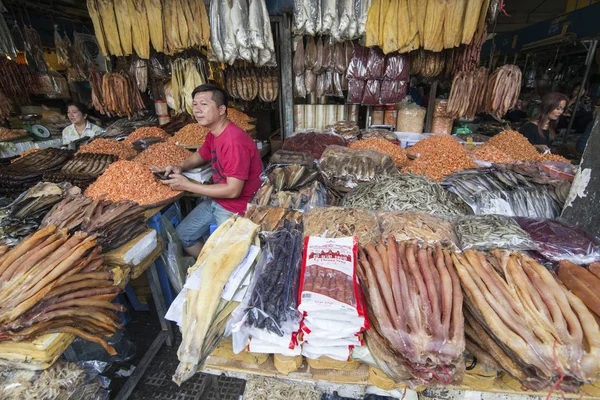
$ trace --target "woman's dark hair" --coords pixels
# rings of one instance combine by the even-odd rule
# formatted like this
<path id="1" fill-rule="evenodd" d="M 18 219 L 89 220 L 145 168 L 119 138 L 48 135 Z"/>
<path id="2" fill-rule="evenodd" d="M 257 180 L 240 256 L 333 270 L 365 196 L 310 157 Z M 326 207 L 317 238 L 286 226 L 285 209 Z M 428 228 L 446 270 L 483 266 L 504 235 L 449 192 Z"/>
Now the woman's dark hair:
<path id="1" fill-rule="evenodd" d="M 218 85 L 207 83 L 208 84 L 203 84 L 195 88 L 192 93 L 192 100 L 197 93 L 208 92 L 212 92 L 212 99 L 216 104 L 218 108 L 223 104 L 226 108 L 228 105 L 229 96 L 226 91 L 219 87 Z"/>
<path id="2" fill-rule="evenodd" d="M 89 114 L 89 111 L 87 107 L 83 104 L 79 102 L 72 101 L 72 102 L 67 103 L 67 110 L 69 106 L 73 106 L 77 108 L 83 115 L 85 115 Z"/>
<path id="3" fill-rule="evenodd" d="M 545 123 L 549 123 L 549 137 L 550 141 L 553 141 L 556 135 L 556 127 L 559 120 L 549 121 L 549 114 L 555 110 L 563 100 L 565 103 L 565 108 L 568 101 L 568 97 L 560 93 L 556 92 L 554 93 L 550 93 L 544 96 L 537 112 L 531 120 L 537 124 L 540 137 L 543 137 L 542 128 Z"/>

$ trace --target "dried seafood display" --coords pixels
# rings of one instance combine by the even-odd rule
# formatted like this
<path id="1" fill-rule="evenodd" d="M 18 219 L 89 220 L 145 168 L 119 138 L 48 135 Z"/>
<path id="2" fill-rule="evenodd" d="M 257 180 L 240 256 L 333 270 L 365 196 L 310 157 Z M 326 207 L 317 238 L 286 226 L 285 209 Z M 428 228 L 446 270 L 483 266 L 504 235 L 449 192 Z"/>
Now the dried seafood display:
<path id="1" fill-rule="evenodd" d="M 204 127 L 197 123 L 192 123 L 187 125 L 186 125 L 177 131 L 169 140 L 169 141 L 182 146 L 199 148 L 203 145 L 205 140 L 208 133 L 208 129 Z"/>
<path id="2" fill-rule="evenodd" d="M 326 148 L 319 161 L 319 168 L 323 177 L 328 184 L 341 192 L 347 192 L 362 183 L 367 182 L 371 182 L 380 177 L 392 176 L 399 173 L 392 159 L 389 155 L 369 150 L 357 150 L 335 145 L 331 145 Z"/>
<path id="3" fill-rule="evenodd" d="M 377 218 L 375 213 L 370 211 L 350 208 L 330 207 L 320 207 L 309 210 L 304 216 L 304 236 L 337 237 L 357 236 L 360 244 L 365 245 L 370 242 L 376 242 L 380 241 L 381 237 Z"/>
<path id="4" fill-rule="evenodd" d="M 124 307 L 110 302 L 122 289 L 113 285 L 112 273 L 105 269 L 100 251 L 96 244 L 95 236 L 80 232 L 70 235 L 52 225 L 38 231 L 5 254 L 0 265 L 0 281 L 3 285 L 3 290 L 0 294 L 0 340 L 11 340 L 15 341 L 30 340 L 44 334 L 53 333 L 68 333 L 102 345 L 109 354 L 113 355 L 117 352 L 106 341 L 104 337 L 112 336 L 121 325 L 115 311 L 124 311 Z"/>
<path id="5" fill-rule="evenodd" d="M 276 66 L 275 50 L 269 14 L 264 0 L 237 0 L 231 1 L 220 0 L 210 2 L 210 40 L 215 56 L 220 61 L 232 65 L 237 59 L 253 63 L 258 66 L 267 66 L 272 67 Z"/>
<path id="6" fill-rule="evenodd" d="M 275 193 L 283 190 L 292 190 L 306 185 L 311 183 L 318 178 L 319 172 L 314 164 L 306 166 L 297 164 L 292 164 L 288 165 L 272 165 L 268 167 L 264 174 L 269 182 L 274 188 Z"/>
<path id="7" fill-rule="evenodd" d="M 559 283 L 547 269 L 532 259 L 519 253 L 497 250 L 488 255 L 476 251 L 468 250 L 462 254 L 454 253 L 452 257 L 463 287 L 465 307 L 467 346 L 479 359 L 481 353 L 495 361 L 495 367 L 500 368 L 518 380 L 526 388 L 538 391 L 544 389 L 574 391 L 584 382 L 596 382 L 600 375 L 600 331 L 593 316 L 581 300 Z"/>
<path id="8" fill-rule="evenodd" d="M 423 383 L 433 383 L 448 384 L 461 382 L 464 374 L 463 354 L 465 347 L 463 308 L 463 297 L 459 280 L 453 265 L 450 251 L 438 247 L 420 247 L 414 243 L 397 243 L 391 234 L 387 239 L 387 244 L 371 242 L 361 249 L 359 255 L 359 277 L 365 291 L 372 327 L 365 334 L 366 342 L 377 364 L 390 378 L 416 386 Z"/>
<path id="9" fill-rule="evenodd" d="M 399 174 L 394 176 L 383 178 L 371 183 L 361 184 L 355 189 L 346 194 L 342 201 L 343 207 L 352 207 L 380 211 L 410 211 L 444 216 L 467 215 L 472 214 L 470 207 L 456 195 L 447 191 L 439 184 L 422 176 L 407 174 Z"/>
<path id="10" fill-rule="evenodd" d="M 567 260 L 563 260 L 559 262 L 558 275 L 561 282 L 574 294 L 582 301 L 595 316 L 597 322 L 600 316 L 600 299 L 598 296 L 598 290 L 600 287 L 600 280 L 596 274 L 592 272 L 597 266 L 591 267 L 589 270 L 584 267 Z"/>
<path id="11" fill-rule="evenodd" d="M 487 85 L 488 75 L 487 68 L 483 67 L 476 70 L 468 72 L 460 72 L 456 74 L 452 83 L 452 87 L 448 102 L 447 113 L 455 119 L 460 118 L 464 118 L 470 120 L 474 119 L 477 111 L 482 107 Z"/>
<path id="12" fill-rule="evenodd" d="M 136 53 L 141 59 L 148 59 L 150 55 L 150 44 L 158 52 L 163 52 L 170 55 L 183 50 L 194 47 L 209 47 L 209 26 L 208 15 L 204 2 L 200 0 L 176 0 L 168 4 L 163 4 L 157 0 L 87 0 L 87 6 L 94 26 L 94 30 L 103 55 L 127 56 Z"/>
<path id="13" fill-rule="evenodd" d="M 139 235 L 147 229 L 145 222 L 144 210 L 133 201 L 121 201 L 113 202 L 106 200 L 94 200 L 81 195 L 67 197 L 62 201 L 54 206 L 44 218 L 41 225 L 43 227 L 54 225 L 59 229 L 66 229 L 71 232 L 80 230 L 96 237 L 97 244 L 102 247 L 104 252 L 118 247 Z"/>
<path id="14" fill-rule="evenodd" d="M 391 143 L 390 141 L 382 138 L 367 138 L 350 143 L 348 147 L 352 149 L 367 149 L 386 154 L 392 157 L 393 160 L 397 167 L 404 167 L 408 162 L 406 151 L 396 144 Z"/>
<path id="15" fill-rule="evenodd" d="M 137 88 L 135 80 L 125 72 L 112 72 L 106 73 L 102 76 L 100 72 L 91 72 L 90 77 L 90 83 L 92 87 L 92 92 L 93 106 L 97 111 L 110 117 L 115 116 L 122 117 L 126 116 L 130 118 L 139 114 L 145 109 L 145 105 Z"/>
<path id="16" fill-rule="evenodd" d="M 307 152 L 312 154 L 315 159 L 320 159 L 326 147 L 332 145 L 345 146 L 346 144 L 345 140 L 340 136 L 332 133 L 324 133 L 316 131 L 306 131 L 297 133 L 291 137 L 286 139 L 283 145 L 283 149 L 286 150 L 296 152 Z"/>
<path id="17" fill-rule="evenodd" d="M 9 129 L 2 127 L 0 127 L 0 142 L 5 141 L 11 141 L 16 139 L 27 138 L 28 134 L 25 130 L 17 129 Z"/>
<path id="18" fill-rule="evenodd" d="M 193 57 L 191 58 L 177 58 L 171 61 L 171 66 L 172 76 L 170 84 L 173 100 L 174 109 L 176 113 L 185 113 L 192 114 L 192 93 L 195 88 L 200 85 L 208 82 L 206 60 L 200 57 Z"/>
<path id="19" fill-rule="evenodd" d="M 68 184 L 56 184 L 45 182 L 40 182 L 20 195 L 10 204 L 0 209 L 0 242 L 10 246 L 14 246 L 25 237 L 37 230 L 43 217 L 53 205 L 59 202 L 68 194 L 73 194 L 80 193 L 79 189 Z"/>
<path id="20" fill-rule="evenodd" d="M 129 159 L 136 156 L 137 152 L 126 143 L 111 139 L 97 138 L 89 143 L 81 146 L 78 151 L 77 155 L 88 153 L 99 154 L 105 154 L 117 156 L 120 160 Z"/>
<path id="21" fill-rule="evenodd" d="M 487 86 L 484 104 L 485 112 L 489 113 L 500 119 L 511 109 L 512 109 L 518 100 L 521 88 L 521 80 L 522 76 L 521 71 L 518 66 L 509 64 L 501 67 L 496 70 L 490 75 Z"/>
<path id="22" fill-rule="evenodd" d="M 267 181 L 261 187 L 257 192 L 251 202 L 251 204 L 255 204 L 259 206 L 267 206 L 298 210 L 306 210 L 316 207 L 321 207 L 329 205 L 337 205 L 338 199 L 334 193 L 327 189 L 327 187 L 318 181 L 299 187 L 294 190 L 283 190 L 277 191 L 275 187 Z"/>
<path id="23" fill-rule="evenodd" d="M 144 127 L 152 126 L 157 124 L 157 120 L 156 117 L 148 117 L 144 118 L 140 117 L 132 118 L 133 119 L 123 118 L 119 119 L 107 127 L 103 133 L 99 136 L 103 138 L 108 138 L 115 139 L 127 136 L 137 129 Z"/>
<path id="24" fill-rule="evenodd" d="M 40 181 L 44 173 L 49 172 L 58 171 L 73 155 L 72 151 L 51 148 L 29 154 L 10 164 L 0 168 L 0 194 L 20 193 Z"/>
<path id="25" fill-rule="evenodd" d="M 494 163 L 509 163 L 517 161 L 502 151 L 491 145 L 487 146 L 479 145 L 475 150 L 470 153 L 471 157 L 475 160 Z"/>
<path id="26" fill-rule="evenodd" d="M 14 107 L 11 100 L 5 95 L 3 91 L 0 90 L 0 119 L 4 119 L 9 117 L 14 111 Z"/>
<path id="27" fill-rule="evenodd" d="M 173 377 L 173 381 L 180 385 L 194 375 L 203 365 L 208 355 L 213 351 L 223 334 L 226 321 L 237 304 L 220 299 L 223 288 L 232 272 L 245 257 L 259 230 L 259 226 L 248 219 L 238 217 L 234 215 L 217 228 L 205 244 L 195 264 L 188 271 L 189 276 L 202 265 L 199 287 L 195 289 L 186 289 L 186 306 L 183 313 L 182 334 L 183 338 L 178 350 L 179 365 Z"/>
<path id="28" fill-rule="evenodd" d="M 366 30 L 367 16 L 372 0 L 359 0 L 351 2 L 322 0 L 294 0 L 294 11 L 293 32 L 297 35 L 330 35 L 332 41 L 337 42 L 349 40 L 353 40 L 365 34 Z"/>
<path id="29" fill-rule="evenodd" d="M 462 45 L 458 48 L 452 49 L 452 71 L 451 75 L 454 76 L 460 72 L 468 72 L 476 70 L 481 65 L 480 61 L 481 55 L 481 49 L 487 38 L 487 27 L 484 23 L 482 28 L 478 28 L 472 42 L 467 45 Z"/>
<path id="30" fill-rule="evenodd" d="M 488 250 L 497 248 L 519 250 L 536 250 L 537 246 L 530 237 L 512 218 L 499 215 L 477 215 L 477 216 L 458 217 L 454 222 L 454 228 L 457 236 L 460 241 L 460 246 L 462 250 L 472 249 L 479 250 Z"/>
<path id="31" fill-rule="evenodd" d="M 274 231 L 283 227 L 286 222 L 289 221 L 295 224 L 302 224 L 302 212 L 286 208 L 282 208 L 266 206 L 258 206 L 253 204 L 249 204 L 244 216 L 261 227 L 260 231 Z"/>
<path id="32" fill-rule="evenodd" d="M 17 63 L 9 60 L 5 57 L 0 57 L 0 90 L 9 98 L 19 103 L 23 103 L 29 100 L 31 95 L 37 92 L 38 86 L 38 81 L 36 76 L 30 67 L 26 64 Z"/>
<path id="33" fill-rule="evenodd" d="M 429 244 L 440 243 L 443 245 L 448 245 L 454 248 L 458 248 L 458 239 L 455 234 L 453 226 L 451 221 L 439 218 L 432 215 L 407 212 L 386 212 L 377 214 L 382 233 L 382 237 L 392 236 L 399 242 L 415 240 Z"/>
<path id="34" fill-rule="evenodd" d="M 225 81 L 226 89 L 231 97 L 247 101 L 251 101 L 257 98 L 263 102 L 272 102 L 277 99 L 279 90 L 279 80 L 277 71 L 272 68 L 234 68 L 228 67 L 225 72 Z"/>
<path id="35" fill-rule="evenodd" d="M 165 142 L 163 143 L 157 143 L 152 145 L 135 157 L 133 161 L 137 162 L 150 167 L 152 166 L 162 168 L 172 165 L 179 165 L 193 153 L 171 142 Z"/>
<path id="36" fill-rule="evenodd" d="M 171 136 L 161 128 L 154 126 L 147 127 L 141 127 L 136 129 L 123 140 L 123 142 L 128 144 L 132 144 L 138 140 L 148 138 L 158 138 L 162 140 L 167 140 L 171 138 Z"/>
<path id="37" fill-rule="evenodd" d="M 540 155 L 534 146 L 530 144 L 528 140 L 519 132 L 510 130 L 505 130 L 489 139 L 483 146 L 493 146 L 507 154 L 509 156 L 517 160 L 526 161 L 539 161 Z"/>
<path id="38" fill-rule="evenodd" d="M 44 174 L 45 180 L 48 175 L 52 175 L 56 180 L 59 176 L 63 178 L 63 181 L 78 181 L 81 183 L 86 183 L 86 187 L 104 172 L 110 164 L 118 160 L 117 156 L 110 154 L 86 153 L 80 153 L 75 156 L 75 158 L 67 162 L 61 169 L 59 173 L 49 174 Z"/>
<path id="39" fill-rule="evenodd" d="M 130 200 L 136 202 L 141 206 L 148 206 L 160 202 L 174 200 L 182 192 L 174 191 L 162 183 L 156 178 L 148 168 L 136 162 L 120 160 L 110 165 L 106 171 L 91 185 L 85 190 L 85 195 L 96 200 L 103 199 L 114 201 Z"/>

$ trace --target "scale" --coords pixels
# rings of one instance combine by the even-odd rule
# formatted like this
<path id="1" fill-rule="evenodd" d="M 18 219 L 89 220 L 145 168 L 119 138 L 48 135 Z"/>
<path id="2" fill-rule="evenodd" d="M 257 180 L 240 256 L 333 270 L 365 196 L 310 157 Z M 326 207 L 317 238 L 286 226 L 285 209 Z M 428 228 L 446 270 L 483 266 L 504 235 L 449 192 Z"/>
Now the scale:
<path id="1" fill-rule="evenodd" d="M 31 137 L 35 140 L 43 140 L 48 139 L 51 135 L 50 131 L 44 126 L 39 124 L 34 123 L 42 118 L 42 116 L 38 114 L 29 114 L 18 117 L 24 122 L 23 129 L 27 131 Z"/>
<path id="2" fill-rule="evenodd" d="M 471 134 L 473 133 L 469 127 L 468 126 L 468 122 L 472 122 L 470 121 L 457 121 L 453 130 L 453 134 Z"/>

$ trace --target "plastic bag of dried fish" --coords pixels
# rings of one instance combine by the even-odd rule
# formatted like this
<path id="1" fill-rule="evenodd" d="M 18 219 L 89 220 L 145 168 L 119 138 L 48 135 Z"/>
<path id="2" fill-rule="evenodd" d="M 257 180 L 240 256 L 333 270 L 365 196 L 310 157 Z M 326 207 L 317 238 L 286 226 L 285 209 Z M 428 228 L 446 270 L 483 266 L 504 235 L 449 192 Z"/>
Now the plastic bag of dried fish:
<path id="1" fill-rule="evenodd" d="M 512 218 L 498 215 L 479 215 L 477 216 L 463 217 L 457 218 L 454 222 L 454 227 L 462 250 L 472 249 L 481 250 L 488 250 L 498 248 L 516 250 L 536 250 L 539 248 L 527 232 L 522 229 Z"/>
<path id="2" fill-rule="evenodd" d="M 339 201 L 335 194 L 328 190 L 321 182 L 317 181 L 294 190 L 284 190 L 276 191 L 274 187 L 269 181 L 265 181 L 250 203 L 259 206 L 267 206 L 306 211 L 315 207 L 322 207 L 330 205 L 337 205 Z"/>
<path id="3" fill-rule="evenodd" d="M 393 235 L 397 241 L 402 241 L 417 240 L 421 242 L 432 244 L 437 243 L 448 245 L 457 249 L 459 241 L 455 234 L 451 220 L 447 218 L 437 217 L 426 214 L 407 212 L 386 212 L 377 214 L 382 233 L 383 238 Z"/>
<path id="4" fill-rule="evenodd" d="M 282 190 L 290 190 L 305 186 L 313 182 L 319 178 L 319 172 L 312 156 L 310 153 L 295 152 L 280 150 L 271 158 L 271 162 L 262 175 L 262 179 L 268 181 L 274 187 L 274 191 L 278 192 Z"/>
<path id="5" fill-rule="evenodd" d="M 325 208 L 315 208 L 304 214 L 304 236 L 311 236 L 330 237 L 335 238 L 353 236 L 357 236 L 361 245 L 365 245 L 370 242 L 378 243 L 381 238 L 381 232 L 376 214 L 371 211 L 350 208 L 332 207 Z"/>
<path id="6" fill-rule="evenodd" d="M 392 158 L 388 155 L 370 150 L 356 149 L 350 149 L 346 147 L 333 145 L 326 148 L 321 157 L 319 163 L 320 170 L 325 180 L 335 189 L 341 192 L 346 192 L 358 186 L 359 183 L 367 182 L 371 182 L 382 176 L 397 175 L 398 171 Z"/>

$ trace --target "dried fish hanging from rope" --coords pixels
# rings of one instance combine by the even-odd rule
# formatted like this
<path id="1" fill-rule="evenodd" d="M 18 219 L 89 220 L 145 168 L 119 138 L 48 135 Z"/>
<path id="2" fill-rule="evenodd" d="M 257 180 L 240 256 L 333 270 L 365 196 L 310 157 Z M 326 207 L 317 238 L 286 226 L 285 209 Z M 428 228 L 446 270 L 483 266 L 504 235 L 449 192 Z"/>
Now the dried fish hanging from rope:
<path id="1" fill-rule="evenodd" d="M 195 87 L 207 82 L 205 71 L 207 70 L 202 64 L 206 62 L 203 58 L 197 57 L 195 58 L 177 58 L 171 62 L 172 79 L 171 80 L 171 87 L 174 103 L 174 108 L 176 113 L 181 113 L 186 112 L 192 114 L 192 99 L 191 94 Z"/>
<path id="2" fill-rule="evenodd" d="M 106 114 L 110 116 L 117 116 L 122 117 L 124 116 L 131 117 L 138 114 L 144 110 L 145 106 L 137 89 L 133 79 L 125 73 L 122 72 L 118 73 L 107 73 L 103 76 L 102 85 L 102 91 L 103 107 Z"/>
<path id="3" fill-rule="evenodd" d="M 15 60 L 17 56 L 16 48 L 15 44 L 2 14 L 0 14 L 0 52 L 5 55 Z M 0 13 L 6 12 L 7 10 L 0 1 Z"/>
<path id="4" fill-rule="evenodd" d="M 120 42 L 121 48 L 123 52 L 122 56 L 130 56 L 133 52 L 133 29 L 134 19 L 139 16 L 132 14 L 128 8 L 128 0 L 113 0 L 114 10 L 118 31 L 118 35 Z"/>
<path id="5" fill-rule="evenodd" d="M 47 72 L 48 70 L 46 63 L 42 44 L 41 39 L 38 32 L 31 27 L 25 27 L 24 31 L 25 35 L 27 58 L 32 69 L 37 72 Z"/>
<path id="6" fill-rule="evenodd" d="M 11 61 L 4 57 L 0 57 L 0 90 L 2 90 L 7 97 L 14 100 L 18 103 L 25 102 L 29 100 L 30 95 L 36 92 L 38 84 L 36 79 L 29 65 L 16 63 Z"/>
<path id="7" fill-rule="evenodd" d="M 58 31 L 58 26 L 54 24 L 54 40 L 57 58 L 58 63 L 64 68 L 67 68 L 71 66 L 70 58 L 71 46 L 71 42 L 67 35 L 65 34 L 63 39 Z"/>
<path id="8" fill-rule="evenodd" d="M 68 69 L 67 74 L 69 81 L 87 81 L 91 70 L 94 66 L 94 62 L 87 46 L 86 47 L 85 35 L 81 35 L 75 32 L 74 37 L 74 41 L 70 55 L 71 68 Z"/>
<path id="9" fill-rule="evenodd" d="M 130 69 L 130 73 L 135 79 L 137 87 L 140 92 L 146 92 L 147 88 L 148 80 L 148 70 L 147 61 L 143 59 L 136 59 L 131 65 Z"/>

